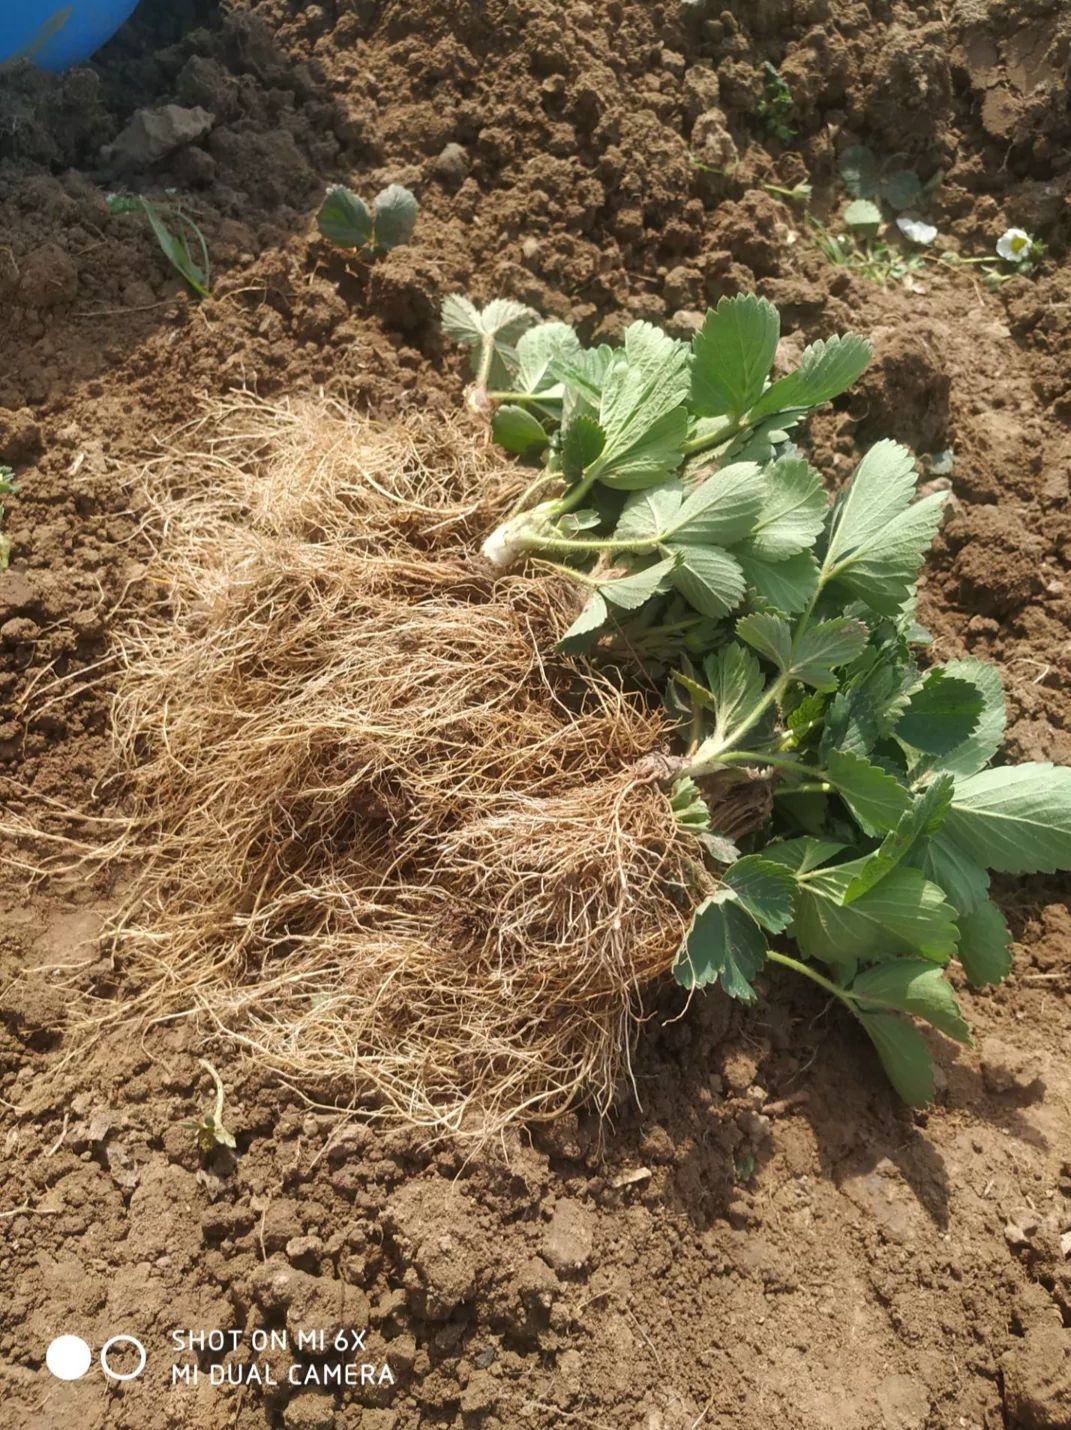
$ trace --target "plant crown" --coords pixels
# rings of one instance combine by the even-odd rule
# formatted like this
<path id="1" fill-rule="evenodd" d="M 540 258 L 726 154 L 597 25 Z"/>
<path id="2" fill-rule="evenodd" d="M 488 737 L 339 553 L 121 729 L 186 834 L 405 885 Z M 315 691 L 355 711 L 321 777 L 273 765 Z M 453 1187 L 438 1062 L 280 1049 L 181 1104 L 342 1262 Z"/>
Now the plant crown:
<path id="1" fill-rule="evenodd" d="M 839 395 L 860 376 L 872 351 L 863 337 L 838 335 L 807 346 L 796 371 L 770 381 L 781 326 L 774 306 L 750 294 L 721 300 L 688 345 L 641 321 L 626 328 L 622 346 L 584 347 L 572 329 L 505 299 L 481 309 L 456 294 L 442 304 L 445 331 L 470 349 L 477 382 L 469 397 L 505 448 L 542 467 L 517 511 L 486 541 L 485 554 L 501 568 L 527 557 L 578 583 L 586 599 L 559 648 L 610 663 L 658 688 L 680 723 L 680 752 L 658 762 L 679 823 L 696 842 L 695 915 L 673 971 L 686 988 L 718 983 L 733 998 L 752 1001 L 756 976 L 769 960 L 808 976 L 859 1018 L 896 1090 L 913 1106 L 927 1103 L 935 1091 L 931 1055 L 914 1019 L 966 1044 L 970 1034 L 944 970 L 954 957 L 972 986 L 998 983 L 1010 970 L 1010 931 L 989 893 L 989 870 L 1015 874 L 1071 868 L 1071 770 L 1042 763 L 994 767 L 1006 717 L 999 672 L 974 657 L 937 665 L 917 658 L 930 639 L 914 617 L 917 573 L 941 519 L 944 492 L 917 497 L 914 457 L 891 440 L 874 444 L 834 500 L 789 435 L 808 410 Z M 558 494 L 529 505 L 552 482 Z"/>

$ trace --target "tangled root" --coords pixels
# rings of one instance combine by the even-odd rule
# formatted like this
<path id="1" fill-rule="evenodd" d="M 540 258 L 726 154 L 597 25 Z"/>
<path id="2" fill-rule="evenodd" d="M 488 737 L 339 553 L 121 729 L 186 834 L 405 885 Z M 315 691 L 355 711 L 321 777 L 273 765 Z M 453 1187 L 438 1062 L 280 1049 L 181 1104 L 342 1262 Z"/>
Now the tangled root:
<path id="1" fill-rule="evenodd" d="M 154 1018 L 196 1008 L 299 1086 L 414 1123 L 486 1135 L 515 1117 L 552 1117 L 582 1093 L 606 1109 L 626 1065 L 643 987 L 671 965 L 692 907 L 695 872 L 663 792 L 636 774 L 637 762 L 669 739 L 663 715 L 588 671 L 547 653 L 576 608 L 572 587 L 546 578 L 496 574 L 473 553 L 516 495 L 516 474 L 442 416 L 404 428 L 378 426 L 323 400 L 273 407 L 246 397 L 212 410 L 181 445 L 149 468 L 143 495 L 159 538 L 151 573 L 162 603 L 123 637 L 114 729 L 126 786 L 129 827 L 110 853 L 137 857 L 135 876 L 110 932 L 124 965 L 149 975 L 135 1009 Z"/>

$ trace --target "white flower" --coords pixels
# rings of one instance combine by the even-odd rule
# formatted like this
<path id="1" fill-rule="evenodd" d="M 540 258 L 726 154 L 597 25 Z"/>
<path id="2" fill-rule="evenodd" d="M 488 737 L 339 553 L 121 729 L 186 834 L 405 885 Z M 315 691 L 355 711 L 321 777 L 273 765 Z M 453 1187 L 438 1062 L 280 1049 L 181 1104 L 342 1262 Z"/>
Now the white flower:
<path id="1" fill-rule="evenodd" d="M 938 231 L 936 227 L 921 220 L 899 215 L 896 220 L 897 227 L 911 242 L 927 246 L 933 243 L 937 235 Z"/>
<path id="2" fill-rule="evenodd" d="M 996 243 L 996 250 L 999 256 L 1009 262 L 1018 263 L 1028 256 L 1033 246 L 1033 239 L 1029 234 L 1019 228 L 1009 228 Z"/>

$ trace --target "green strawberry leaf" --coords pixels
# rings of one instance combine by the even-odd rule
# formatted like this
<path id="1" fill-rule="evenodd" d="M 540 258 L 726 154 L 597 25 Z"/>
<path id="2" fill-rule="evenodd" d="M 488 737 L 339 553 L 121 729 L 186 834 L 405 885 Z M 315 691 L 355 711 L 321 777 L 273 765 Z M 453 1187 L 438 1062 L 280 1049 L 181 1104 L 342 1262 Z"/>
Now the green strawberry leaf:
<path id="1" fill-rule="evenodd" d="M 757 923 L 774 933 L 783 932 L 792 920 L 796 882 L 791 872 L 782 864 L 751 854 L 739 860 L 722 874 L 722 887 L 727 888 L 746 911 Z"/>
<path id="2" fill-rule="evenodd" d="M 673 968 L 674 977 L 684 988 L 702 987 L 720 981 L 722 988 L 730 996 L 744 1002 L 755 1001 L 753 982 L 765 962 L 767 949 L 763 934 L 753 919 L 728 893 L 720 891 L 700 904 Z"/>
<path id="3" fill-rule="evenodd" d="M 923 1019 L 951 1038 L 966 1044 L 970 1043 L 970 1032 L 950 986 L 940 969 L 924 961 L 900 958 L 879 964 L 861 973 L 854 979 L 850 989 L 851 996 L 866 1005 L 861 1011 L 895 1011 L 912 1014 Z"/>
<path id="4" fill-rule="evenodd" d="M 1071 769 L 1040 762 L 989 769 L 956 780 L 951 811 L 945 828 L 964 853 L 986 868 L 1013 874 L 1051 872 L 1071 868 Z"/>
<path id="5" fill-rule="evenodd" d="M 995 904 L 987 898 L 960 921 L 961 938 L 957 956 L 973 986 L 982 986 L 999 983 L 1008 974 L 1012 962 L 1010 933 L 1003 915 Z"/>
<path id="6" fill-rule="evenodd" d="M 915 749 L 934 755 L 947 755 L 960 747 L 976 729 L 985 703 L 983 693 L 975 683 L 955 678 L 940 667 L 930 671 L 922 685 L 911 697 L 895 728 L 897 737 Z"/>
<path id="7" fill-rule="evenodd" d="M 750 409 L 760 396 L 773 363 L 780 335 L 780 320 L 776 308 L 766 300 L 749 294 L 721 298 L 716 309 L 708 310 L 703 325 L 692 341 L 691 406 L 695 414 L 708 417 L 725 414 L 737 419 Z"/>
<path id="8" fill-rule="evenodd" d="M 910 1106 L 922 1108 L 934 1100 L 935 1086 L 932 1058 L 925 1040 L 915 1026 L 894 1013 L 858 1014 L 861 1023 L 875 1047 L 887 1077 L 901 1098 Z"/>

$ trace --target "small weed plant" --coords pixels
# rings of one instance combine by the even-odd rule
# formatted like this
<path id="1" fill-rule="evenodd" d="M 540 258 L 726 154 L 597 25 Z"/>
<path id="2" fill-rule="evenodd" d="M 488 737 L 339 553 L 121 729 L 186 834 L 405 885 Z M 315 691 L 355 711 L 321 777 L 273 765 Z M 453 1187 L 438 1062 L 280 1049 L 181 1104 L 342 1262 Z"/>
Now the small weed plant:
<path id="1" fill-rule="evenodd" d="M 216 1095 L 213 1111 L 204 1114 L 201 1118 L 188 1120 L 182 1125 L 193 1133 L 198 1149 L 207 1158 L 219 1147 L 233 1152 L 237 1145 L 234 1137 L 223 1123 L 223 1112 L 225 1100 L 225 1091 L 219 1074 L 212 1064 L 204 1059 L 198 1059 L 199 1063 L 210 1075 L 214 1083 Z"/>
<path id="2" fill-rule="evenodd" d="M 797 131 L 791 122 L 794 106 L 794 102 L 789 86 L 775 66 L 768 61 L 763 64 L 763 92 L 756 106 L 756 113 L 762 127 L 767 134 L 785 143 L 795 137 Z"/>
<path id="3" fill-rule="evenodd" d="M 679 724 L 678 748 L 651 755 L 649 777 L 662 782 L 680 827 L 694 840 L 694 884 L 681 894 L 695 911 L 674 972 L 686 989 L 718 983 L 734 999 L 753 1001 L 758 974 L 771 963 L 807 977 L 860 1022 L 898 1093 L 913 1106 L 932 1099 L 933 1063 L 919 1021 L 964 1044 L 970 1035 L 947 972 L 954 959 L 974 987 L 998 983 L 1011 967 L 1009 929 L 989 890 L 989 870 L 1015 875 L 1071 868 L 1071 770 L 1046 763 L 995 766 L 1006 722 L 1000 675 L 993 665 L 971 658 L 938 664 L 925 659 L 929 638 L 914 616 L 917 573 L 941 519 L 944 492 L 917 497 L 914 456 L 891 440 L 873 445 L 834 500 L 790 435 L 810 409 L 843 393 L 863 372 L 871 347 L 861 336 L 834 336 L 807 347 L 795 372 L 769 380 L 781 329 L 775 308 L 751 294 L 720 301 L 688 345 L 641 321 L 627 327 L 621 347 L 585 347 L 571 328 L 504 299 L 481 309 L 456 294 L 442 306 L 445 331 L 470 350 L 475 378 L 469 405 L 488 416 L 497 442 L 537 468 L 520 508 L 486 540 L 485 555 L 500 569 L 526 561 L 576 585 L 579 609 L 559 648 L 616 669 L 632 687 L 658 692 Z"/>
<path id="4" fill-rule="evenodd" d="M 0 497 L 14 493 L 16 489 L 13 470 L 8 466 L 0 465 Z M 5 570 L 9 564 L 11 548 L 11 541 L 0 529 L 0 571 Z M 4 506 L 0 502 L 0 522 L 2 522 L 5 514 Z"/>
<path id="5" fill-rule="evenodd" d="M 107 200 L 109 211 L 112 215 L 132 212 L 142 214 L 147 220 L 161 250 L 169 262 L 198 296 L 206 298 L 211 294 L 211 264 L 206 240 L 199 226 L 180 204 L 172 203 L 158 206 L 146 197 L 113 194 Z"/>
<path id="6" fill-rule="evenodd" d="M 379 256 L 409 241 L 414 230 L 419 212 L 418 201 L 409 190 L 399 184 L 391 184 L 376 196 L 370 207 L 356 194 L 340 185 L 330 188 L 317 215 L 317 224 L 321 234 L 334 245 L 371 257 Z"/>

